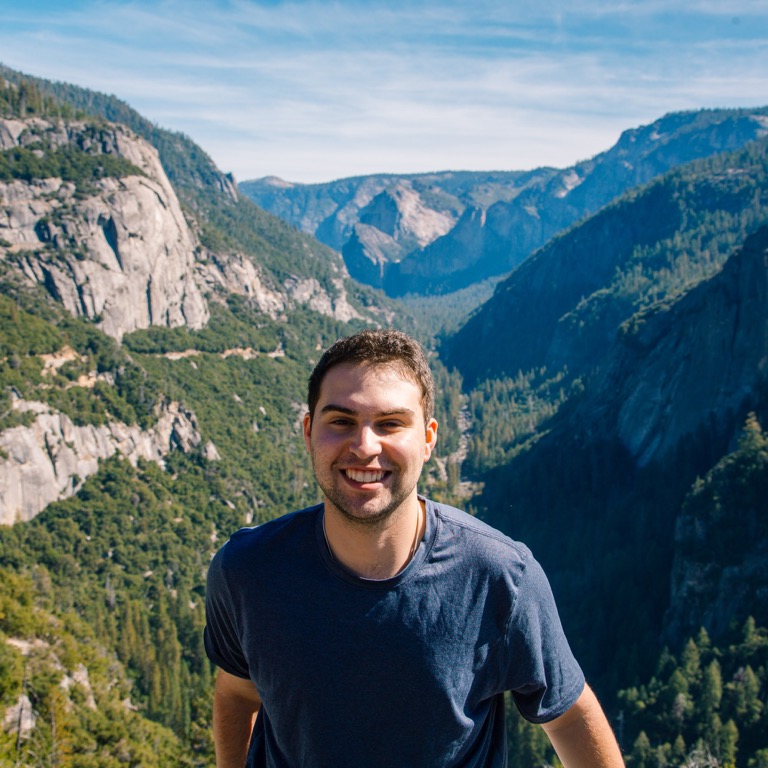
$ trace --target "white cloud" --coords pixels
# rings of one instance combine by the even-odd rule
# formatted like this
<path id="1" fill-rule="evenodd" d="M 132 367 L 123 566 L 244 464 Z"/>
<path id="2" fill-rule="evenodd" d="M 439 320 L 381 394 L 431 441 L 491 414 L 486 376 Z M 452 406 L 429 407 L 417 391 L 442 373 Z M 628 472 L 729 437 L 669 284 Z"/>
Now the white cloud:
<path id="1" fill-rule="evenodd" d="M 673 110 L 712 106 L 751 106 L 768 99 L 768 11 L 763 0 L 733 0 L 727 4 L 703 0 L 573 0 L 495 0 L 379 3 L 360 0 L 291 2 L 144 0 L 129 2 L 86 0 L 40 12 L 39 0 L 27 0 L 23 10 L 0 11 L 0 22 L 8 31 L 0 57 L 5 64 L 38 76 L 63 80 L 118 95 L 158 124 L 190 134 L 223 168 L 243 179 L 272 173 L 294 180 L 321 180 L 358 173 L 430 170 L 445 168 L 524 168 L 543 164 L 566 165 L 607 148 L 623 130 Z"/>

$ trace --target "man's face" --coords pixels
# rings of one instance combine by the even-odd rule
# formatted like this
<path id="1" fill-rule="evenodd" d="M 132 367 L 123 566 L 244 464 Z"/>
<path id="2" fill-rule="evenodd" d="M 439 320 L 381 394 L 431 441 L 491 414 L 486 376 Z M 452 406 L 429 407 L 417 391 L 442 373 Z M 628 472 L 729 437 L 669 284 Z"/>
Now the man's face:
<path id="1" fill-rule="evenodd" d="M 418 386 L 390 367 L 346 364 L 331 367 L 324 377 L 311 425 L 308 413 L 304 420 L 304 438 L 312 459 L 316 479 L 325 496 L 325 501 L 350 521 L 371 524 L 382 523 L 394 513 L 416 503 L 416 485 L 424 463 L 430 456 L 436 442 L 437 422 L 432 418 L 426 425 Z"/>

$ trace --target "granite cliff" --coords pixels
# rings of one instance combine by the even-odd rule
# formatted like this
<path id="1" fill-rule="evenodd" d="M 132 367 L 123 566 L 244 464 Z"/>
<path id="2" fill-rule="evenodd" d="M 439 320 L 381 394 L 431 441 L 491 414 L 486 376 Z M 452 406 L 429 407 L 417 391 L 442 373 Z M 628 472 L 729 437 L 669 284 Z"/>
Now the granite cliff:
<path id="1" fill-rule="evenodd" d="M 195 415 L 177 403 L 166 403 L 156 409 L 157 423 L 148 430 L 116 421 L 103 425 L 77 425 L 67 416 L 44 403 L 14 398 L 11 408 L 17 413 L 34 415 L 31 425 L 14 427 L 0 432 L 0 525 L 8 525 L 33 518 L 50 503 L 74 495 L 87 477 L 98 471 L 100 461 L 119 453 L 134 465 L 141 459 L 162 463 L 163 457 L 172 449 L 189 452 L 200 447 L 201 437 L 197 428 Z M 206 451 L 212 455 L 215 450 L 210 444 Z"/>
<path id="2" fill-rule="evenodd" d="M 156 150 L 120 126 L 95 126 L 91 123 L 54 121 L 35 119 L 0 121 L 0 147 L 6 151 L 24 147 L 45 154 L 72 147 L 85 154 L 102 154 L 127 160 L 136 170 L 133 175 L 89 181 L 87 185 L 57 178 L 16 179 L 0 183 L 0 259 L 19 268 L 29 280 L 42 285 L 73 314 L 93 319 L 108 334 L 118 339 L 128 332 L 154 325 L 202 327 L 208 319 L 207 303 L 195 279 L 195 242 L 176 196 L 160 164 Z"/>
<path id="3" fill-rule="evenodd" d="M 655 306 L 633 317 L 624 327 L 603 362 L 603 372 L 594 384 L 594 391 L 582 407 L 583 413 L 604 420 L 639 466 L 669 461 L 684 441 L 713 441 L 722 445 L 735 439 L 747 414 L 759 406 L 764 381 L 768 380 L 768 228 L 762 228 L 733 253 L 720 271 L 673 302 Z"/>
<path id="4" fill-rule="evenodd" d="M 768 228 L 761 228 L 733 251 L 721 270 L 688 291 L 633 316 L 606 347 L 596 370 L 583 378 L 557 413 L 518 441 L 505 461 L 480 477 L 485 486 L 479 502 L 487 521 L 528 543 L 546 568 L 579 659 L 610 677 L 630 668 L 655 662 L 646 649 L 665 643 L 678 648 L 703 625 L 717 638 L 734 623 L 743 623 L 750 614 L 763 623 L 766 617 L 761 601 L 768 590 L 768 572 L 765 566 L 766 452 L 740 457 L 736 447 L 751 412 L 757 424 L 768 425 L 768 321 Z M 710 471 L 724 475 L 735 461 L 750 468 L 719 485 L 708 479 Z M 594 608 L 583 611 L 586 594 Z M 610 673 L 604 661 L 608 652 L 611 658 Z"/>
<path id="5" fill-rule="evenodd" d="M 667 610 L 664 619 L 664 637 L 678 644 L 704 626 L 713 637 L 723 637 L 734 622 L 741 624 L 750 614 L 762 625 L 768 618 L 765 598 L 768 593 L 765 516 L 768 475 L 765 441 L 759 423 L 766 423 L 768 396 L 768 227 L 763 227 L 729 257 L 722 270 L 673 303 L 642 313 L 627 325 L 606 359 L 604 373 L 578 410 L 578 422 L 595 436 L 615 440 L 638 467 L 676 467 L 692 486 L 674 522 L 673 555 Z"/>
<path id="6" fill-rule="evenodd" d="M 209 301 L 235 293 L 244 296 L 261 311 L 272 317 L 299 305 L 345 321 L 362 315 L 349 301 L 344 264 L 330 264 L 336 274 L 324 285 L 310 274 L 288 274 L 279 279 L 248 254 L 230 247 L 214 251 L 201 245 L 198 223 L 183 212 L 176 193 L 161 164 L 155 148 L 123 126 L 82 121 L 56 121 L 34 118 L 0 120 L 0 151 L 21 148 L 49 156 L 63 149 L 85 155 L 118 158 L 130 165 L 133 172 L 84 181 L 54 176 L 0 180 L 0 260 L 22 273 L 31 282 L 41 285 L 73 315 L 91 319 L 106 333 L 118 339 L 133 331 L 154 326 L 204 328 L 210 316 Z"/>

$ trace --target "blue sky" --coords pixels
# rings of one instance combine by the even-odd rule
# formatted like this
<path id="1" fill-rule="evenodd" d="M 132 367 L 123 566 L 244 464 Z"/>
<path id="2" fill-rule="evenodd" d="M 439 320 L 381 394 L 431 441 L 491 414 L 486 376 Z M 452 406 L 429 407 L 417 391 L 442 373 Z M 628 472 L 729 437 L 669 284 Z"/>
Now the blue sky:
<path id="1" fill-rule="evenodd" d="M 650 122 L 668 112 L 687 109 L 768 105 L 768 2 L 764 0 L 451 0 L 338 0 L 334 2 L 265 0 L 0 0 L 0 62 L 20 71 L 117 95 L 158 125 L 188 134 L 209 153 L 222 170 L 234 173 L 239 181 L 270 175 L 301 182 L 325 181 L 357 174 L 443 170 L 518 170 L 544 165 L 564 167 L 609 148 L 624 129 Z"/>

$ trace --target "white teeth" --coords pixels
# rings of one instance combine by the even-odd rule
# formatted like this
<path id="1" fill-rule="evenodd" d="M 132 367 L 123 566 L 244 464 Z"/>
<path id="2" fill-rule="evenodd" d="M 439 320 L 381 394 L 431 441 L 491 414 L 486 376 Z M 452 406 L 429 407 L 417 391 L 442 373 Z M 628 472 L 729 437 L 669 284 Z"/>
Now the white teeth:
<path id="1" fill-rule="evenodd" d="M 356 482 L 363 483 L 368 483 L 377 482 L 383 479 L 385 473 L 382 471 L 368 471 L 351 469 L 347 469 L 346 474 L 348 477 Z"/>

